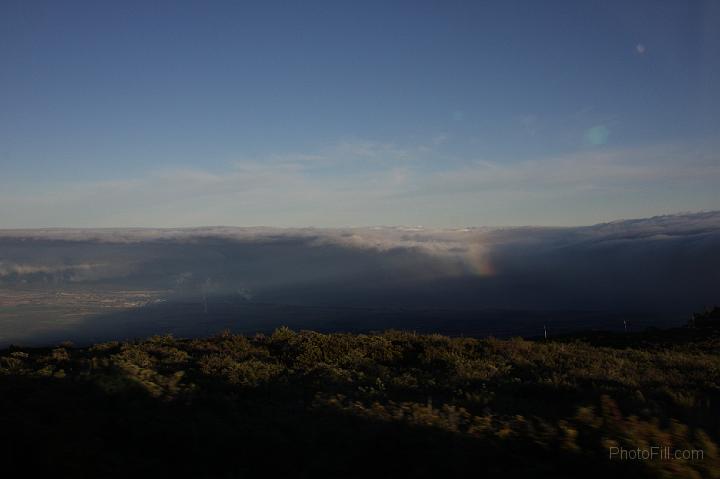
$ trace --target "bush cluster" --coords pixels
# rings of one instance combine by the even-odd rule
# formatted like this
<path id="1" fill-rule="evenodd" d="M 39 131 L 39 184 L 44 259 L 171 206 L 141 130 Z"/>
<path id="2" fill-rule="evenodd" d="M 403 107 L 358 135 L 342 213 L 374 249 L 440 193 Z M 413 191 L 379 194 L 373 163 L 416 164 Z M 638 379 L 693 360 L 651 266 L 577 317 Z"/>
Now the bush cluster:
<path id="1" fill-rule="evenodd" d="M 542 341 L 459 338 L 394 331 L 375 334 L 324 334 L 280 328 L 270 335 L 242 336 L 224 332 L 212 338 L 186 339 L 158 336 L 141 341 L 111 342 L 78 349 L 69 344 L 47 349 L 10 348 L 0 352 L 0 417 L 6 438 L 13 438 L 2 454 L 6 464 L 77 477 L 114 477 L 152 472 L 184 477 L 241 477 L 278 472 L 296 477 L 461 476 L 476 472 L 499 472 L 558 477 L 608 477 L 720 477 L 717 445 L 720 434 L 720 355 L 714 334 L 688 340 L 654 342 L 638 335 L 632 345 L 572 338 Z M 608 447 L 642 448 L 654 445 L 704 450 L 700 461 L 609 461 Z M 373 471 L 374 462 L 387 465 Z"/>

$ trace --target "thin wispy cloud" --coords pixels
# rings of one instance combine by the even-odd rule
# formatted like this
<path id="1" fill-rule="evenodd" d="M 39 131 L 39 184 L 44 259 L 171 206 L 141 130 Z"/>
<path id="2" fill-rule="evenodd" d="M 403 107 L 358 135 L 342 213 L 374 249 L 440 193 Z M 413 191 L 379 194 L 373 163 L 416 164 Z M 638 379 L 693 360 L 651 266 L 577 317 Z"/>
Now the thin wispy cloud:
<path id="1" fill-rule="evenodd" d="M 354 143 L 345 141 L 311 152 L 289 153 L 266 158 L 239 159 L 221 171 L 184 167 L 151 170 L 141 177 L 119 180 L 81 181 L 52 184 L 43 191 L 3 191 L 0 195 L 0 222 L 6 226 L 23 226 L 32 224 L 93 226 L 141 225 L 148 226 L 180 226 L 210 224 L 269 224 L 302 226 L 304 221 L 321 226 L 338 226 L 358 224 L 415 224 L 417 216 L 405 213 L 411 208 L 442 209 L 458 202 L 483 202 L 511 198 L 518 204 L 533 200 L 534 193 L 560 195 L 581 191 L 613 191 L 663 188 L 665 184 L 684 185 L 706 185 L 720 180 L 720 163 L 713 150 L 706 147 L 689 148 L 682 145 L 661 145 L 639 148 L 589 150 L 553 157 L 513 162 L 484 160 L 456 161 L 443 150 L 445 140 L 438 142 L 436 137 L 418 145 L 403 146 L 367 141 Z M 484 217 L 482 206 L 472 215 L 463 211 L 459 225 L 494 223 L 492 216 Z M 437 159 L 444 156 L 450 159 L 444 167 L 437 167 Z M 52 217 L 63 218 L 59 224 Z"/>

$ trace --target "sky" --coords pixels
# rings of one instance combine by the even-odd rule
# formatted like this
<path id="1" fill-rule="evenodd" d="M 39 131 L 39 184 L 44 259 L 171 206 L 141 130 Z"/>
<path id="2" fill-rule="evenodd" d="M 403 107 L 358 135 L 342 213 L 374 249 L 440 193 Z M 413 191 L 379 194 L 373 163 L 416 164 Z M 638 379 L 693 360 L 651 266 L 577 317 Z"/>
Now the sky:
<path id="1" fill-rule="evenodd" d="M 0 228 L 145 226 L 160 227 L 216 225 L 320 226 L 418 225 L 440 227 L 525 225 L 576 225 L 670 213 L 720 209 L 720 3 L 711 1 L 377 1 L 279 2 L 5 1 L 0 2 Z"/>

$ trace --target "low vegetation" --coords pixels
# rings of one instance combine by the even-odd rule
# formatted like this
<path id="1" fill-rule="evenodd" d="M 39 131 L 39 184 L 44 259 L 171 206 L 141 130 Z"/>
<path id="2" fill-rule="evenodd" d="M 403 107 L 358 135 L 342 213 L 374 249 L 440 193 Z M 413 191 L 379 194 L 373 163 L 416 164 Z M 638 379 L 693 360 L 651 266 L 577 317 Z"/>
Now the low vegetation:
<path id="1" fill-rule="evenodd" d="M 10 348 L 0 352 L 0 422 L 4 446 L 0 450 L 1 463 L 40 477 L 200 477 L 507 477 L 720 477 L 719 446 L 720 432 L 720 337 L 715 329 L 576 336 L 537 341 L 458 338 L 393 331 L 376 334 L 324 334 L 280 328 L 271 335 L 242 336 L 225 333 L 206 339 L 176 339 L 166 335 L 133 342 L 111 342 L 78 349 L 69 344 L 47 349 Z M 654 446 L 703 452 L 690 459 L 610 460 L 609 451 L 647 449 Z"/>

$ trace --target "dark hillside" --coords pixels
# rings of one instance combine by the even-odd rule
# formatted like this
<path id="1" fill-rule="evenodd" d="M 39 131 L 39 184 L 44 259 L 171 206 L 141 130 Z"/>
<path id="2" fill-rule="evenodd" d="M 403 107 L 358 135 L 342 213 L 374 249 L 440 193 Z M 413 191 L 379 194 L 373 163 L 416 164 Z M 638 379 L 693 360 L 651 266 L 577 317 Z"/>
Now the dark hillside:
<path id="1" fill-rule="evenodd" d="M 5 471 L 16 469 L 25 477 L 249 477 L 639 477 L 718 477 L 720 473 L 717 445 L 720 438 L 720 341 L 716 331 L 683 329 L 661 333 L 596 335 L 540 341 L 456 338 L 391 331 L 375 335 L 325 334 L 281 328 L 269 336 L 249 337 L 227 334 L 211 338 L 182 340 L 160 335 L 141 342 L 111 342 L 80 349 L 68 345 L 47 349 L 7 349 L 0 352 L 0 421 L 4 443 L 0 450 Z M 681 450 L 702 450 L 703 457 L 692 460 L 609 460 L 609 447 L 636 449 L 658 445 Z"/>

